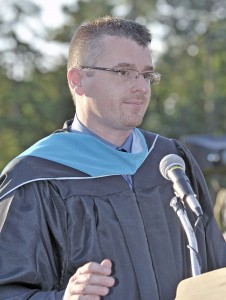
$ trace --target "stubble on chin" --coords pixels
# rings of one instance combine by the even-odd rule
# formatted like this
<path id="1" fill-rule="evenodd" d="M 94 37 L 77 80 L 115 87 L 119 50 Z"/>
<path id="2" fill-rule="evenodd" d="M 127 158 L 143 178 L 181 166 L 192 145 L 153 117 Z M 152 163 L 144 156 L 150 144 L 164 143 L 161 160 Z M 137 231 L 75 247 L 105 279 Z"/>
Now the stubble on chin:
<path id="1" fill-rule="evenodd" d="M 142 124 L 144 115 L 140 116 L 142 115 L 133 114 L 129 115 L 129 116 L 125 114 L 122 114 L 121 117 L 121 124 L 127 128 L 130 129 L 140 126 Z"/>
<path id="2" fill-rule="evenodd" d="M 122 105 L 121 110 L 122 108 L 120 118 L 121 124 L 125 126 L 126 128 L 131 129 L 139 126 L 142 124 L 144 116 L 147 110 L 149 103 L 149 102 L 144 95 L 140 95 L 135 98 L 140 101 L 141 100 L 143 101 L 143 105 L 140 106 L 142 107 L 133 107 L 133 101 L 131 101 L 131 102 L 126 99 L 125 98 L 123 103 L 127 106 L 126 109 Z"/>

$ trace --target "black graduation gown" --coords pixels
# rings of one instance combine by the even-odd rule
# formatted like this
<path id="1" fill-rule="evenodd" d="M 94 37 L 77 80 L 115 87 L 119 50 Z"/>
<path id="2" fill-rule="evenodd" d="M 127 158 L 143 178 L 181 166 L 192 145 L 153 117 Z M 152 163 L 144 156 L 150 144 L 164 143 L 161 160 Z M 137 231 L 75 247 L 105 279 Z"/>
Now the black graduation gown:
<path id="1" fill-rule="evenodd" d="M 171 300 L 175 298 L 177 285 L 182 280 L 191 276 L 190 258 L 187 240 L 179 219 L 169 204 L 174 195 L 171 182 L 162 177 L 159 171 L 159 163 L 164 156 L 170 153 L 175 153 L 183 156 L 192 185 L 204 212 L 204 224 L 199 223 L 196 232 L 203 273 L 226 266 L 226 252 L 225 243 L 213 216 L 212 208 L 205 182 L 199 168 L 191 155 L 181 144 L 165 138 L 159 137 L 152 151 L 133 177 L 133 189 L 130 188 L 124 178 L 118 175 L 99 178 L 93 178 L 75 169 L 37 157 L 28 157 L 20 160 L 2 176 L 1 196 L 13 186 L 21 185 L 3 197 L 0 203 L 1 218 L 0 227 L 1 231 L 0 238 L 0 299 L 20 299 L 45 300 L 62 299 L 69 278 L 76 272 L 77 268 L 90 261 L 100 262 L 106 258 L 111 259 L 114 266 L 113 275 L 118 282 L 104 299 L 109 300 Z M 155 134 L 144 132 L 149 147 L 151 147 Z M 189 219 L 194 226 L 196 220 L 192 213 L 188 210 Z M 20 185 L 22 176 L 24 184 Z"/>

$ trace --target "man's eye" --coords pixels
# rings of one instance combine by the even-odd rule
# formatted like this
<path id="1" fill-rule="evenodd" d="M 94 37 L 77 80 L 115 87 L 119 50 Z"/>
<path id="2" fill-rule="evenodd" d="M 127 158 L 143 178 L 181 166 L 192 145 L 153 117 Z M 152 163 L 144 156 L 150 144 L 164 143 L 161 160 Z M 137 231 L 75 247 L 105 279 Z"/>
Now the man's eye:
<path id="1" fill-rule="evenodd" d="M 129 71 L 127 70 L 118 70 L 118 73 L 123 76 L 129 76 Z"/>
<path id="2" fill-rule="evenodd" d="M 152 75 L 152 73 L 143 73 L 143 75 L 144 79 L 149 80 L 151 79 Z"/>

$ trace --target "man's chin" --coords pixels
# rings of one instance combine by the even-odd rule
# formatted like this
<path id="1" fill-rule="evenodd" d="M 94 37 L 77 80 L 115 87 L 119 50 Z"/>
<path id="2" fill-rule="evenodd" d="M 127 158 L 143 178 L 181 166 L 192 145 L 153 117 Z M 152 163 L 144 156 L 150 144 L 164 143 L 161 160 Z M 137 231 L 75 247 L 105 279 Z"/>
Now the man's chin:
<path id="1" fill-rule="evenodd" d="M 132 129 L 141 125 L 142 124 L 142 120 L 141 121 L 133 122 L 135 121 L 131 122 L 133 121 L 130 122 L 125 123 L 127 124 L 123 124 L 125 125 L 127 129 Z"/>
<path id="2" fill-rule="evenodd" d="M 124 115 L 122 119 L 121 117 L 121 124 L 122 124 L 128 129 L 132 129 L 141 125 L 143 121 L 143 116 L 139 116 L 138 114 L 132 114 L 128 116 Z"/>

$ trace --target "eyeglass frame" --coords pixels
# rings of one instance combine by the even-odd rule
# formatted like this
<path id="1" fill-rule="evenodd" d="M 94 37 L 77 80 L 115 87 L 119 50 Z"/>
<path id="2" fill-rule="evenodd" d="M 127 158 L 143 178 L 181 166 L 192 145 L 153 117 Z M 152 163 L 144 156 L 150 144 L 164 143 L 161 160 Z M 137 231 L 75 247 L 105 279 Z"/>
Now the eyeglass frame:
<path id="1" fill-rule="evenodd" d="M 97 67 L 93 66 L 82 66 L 79 68 L 80 70 L 84 69 L 99 70 L 113 72 L 119 74 L 123 71 L 135 71 L 137 75 L 133 78 L 132 79 L 138 79 L 141 74 L 146 81 L 150 81 L 150 85 L 155 85 L 159 83 L 161 79 L 162 75 L 160 73 L 152 71 L 140 72 L 139 71 L 135 69 L 128 68 L 122 69 L 124 68 L 119 69 L 113 68 Z M 158 77 L 158 80 L 155 82 L 151 82 L 151 78 L 149 79 L 147 79 L 143 76 L 146 74 L 150 74 L 150 73 Z M 130 79 L 132 78 L 128 76 L 129 77 L 124 77 Z M 123 78 L 123 76 L 126 76 L 121 74 Z"/>

